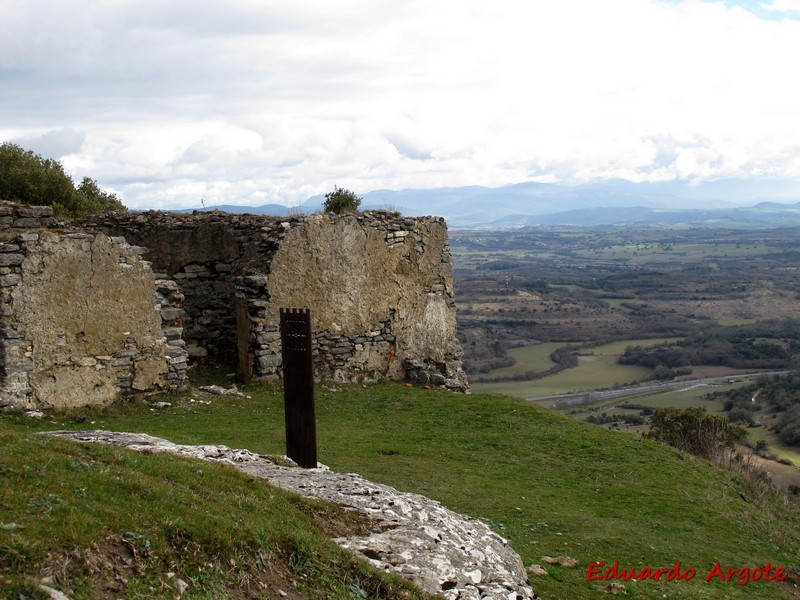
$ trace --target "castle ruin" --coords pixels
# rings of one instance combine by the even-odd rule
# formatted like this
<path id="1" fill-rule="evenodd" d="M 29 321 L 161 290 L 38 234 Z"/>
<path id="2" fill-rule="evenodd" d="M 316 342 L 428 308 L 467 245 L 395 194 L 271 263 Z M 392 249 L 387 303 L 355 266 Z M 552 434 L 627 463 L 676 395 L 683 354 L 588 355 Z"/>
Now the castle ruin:
<path id="1" fill-rule="evenodd" d="M 280 307 L 311 308 L 316 377 L 341 381 L 401 380 L 460 391 L 468 390 L 456 334 L 455 304 L 446 223 L 438 217 L 405 218 L 381 212 L 346 215 L 317 214 L 287 218 L 207 212 L 190 214 L 154 212 L 102 216 L 77 227 L 56 223 L 49 208 L 0 203 L 0 382 L 0 406 L 72 408 L 86 404 L 105 404 L 124 394 L 164 391 L 185 386 L 187 364 L 202 359 L 235 365 L 245 378 L 273 381 L 281 378 Z"/>

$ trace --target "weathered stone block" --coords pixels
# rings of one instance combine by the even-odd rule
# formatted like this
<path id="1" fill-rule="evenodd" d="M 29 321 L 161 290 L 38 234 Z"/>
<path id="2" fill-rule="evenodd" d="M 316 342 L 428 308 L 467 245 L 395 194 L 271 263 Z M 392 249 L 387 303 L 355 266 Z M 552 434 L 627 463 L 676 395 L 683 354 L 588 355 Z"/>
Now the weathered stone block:
<path id="1" fill-rule="evenodd" d="M 147 391 L 156 388 L 159 381 L 166 375 L 168 368 L 166 361 L 152 357 L 145 359 L 136 361 L 132 386 L 133 389 L 139 391 Z"/>
<path id="2" fill-rule="evenodd" d="M 183 327 L 167 327 L 162 329 L 162 332 L 168 341 L 176 340 L 181 339 L 183 331 Z"/>
<path id="3" fill-rule="evenodd" d="M 0 266 L 6 267 L 7 266 L 16 266 L 21 265 L 25 257 L 23 254 L 15 253 L 0 253 Z"/>
<path id="4" fill-rule="evenodd" d="M 14 286 L 18 284 L 21 280 L 21 276 L 18 274 L 7 274 L 9 275 L 0 276 L 0 287 L 5 287 Z"/>
<path id="5" fill-rule="evenodd" d="M 207 267 L 203 265 L 193 264 L 189 264 L 184 267 L 184 272 L 188 273 L 203 274 L 209 274 L 209 271 Z"/>
<path id="6" fill-rule="evenodd" d="M 434 373 L 430 375 L 430 382 L 435 385 L 445 385 L 447 380 L 442 374 L 438 373 Z"/>
<path id="7" fill-rule="evenodd" d="M 47 217 L 53 217 L 53 208 L 50 206 L 19 206 L 17 209 L 17 213 L 20 217 L 33 218 L 37 219 Z"/>
<path id="8" fill-rule="evenodd" d="M 264 331 L 259 333 L 257 337 L 257 341 L 262 344 L 268 344 L 276 341 L 280 339 L 280 332 L 276 331 Z"/>
<path id="9" fill-rule="evenodd" d="M 258 364 L 261 369 L 268 369 L 273 368 L 279 366 L 282 362 L 282 357 L 278 354 L 266 354 L 258 357 Z"/>
<path id="10" fill-rule="evenodd" d="M 184 357 L 187 355 L 187 351 L 183 348 L 179 346 L 167 346 L 165 351 L 165 355 L 170 358 L 180 357 Z"/>
<path id="11" fill-rule="evenodd" d="M 186 351 L 190 357 L 197 358 L 202 358 L 208 356 L 208 350 L 204 347 L 196 345 L 186 346 Z"/>
<path id="12" fill-rule="evenodd" d="M 174 280 L 162 279 L 158 279 L 155 283 L 157 291 L 165 296 L 180 289 L 179 285 Z"/>
<path id="13" fill-rule="evenodd" d="M 161 318 L 165 321 L 173 321 L 182 317 L 185 315 L 185 311 L 180 308 L 163 308 L 160 312 Z"/>

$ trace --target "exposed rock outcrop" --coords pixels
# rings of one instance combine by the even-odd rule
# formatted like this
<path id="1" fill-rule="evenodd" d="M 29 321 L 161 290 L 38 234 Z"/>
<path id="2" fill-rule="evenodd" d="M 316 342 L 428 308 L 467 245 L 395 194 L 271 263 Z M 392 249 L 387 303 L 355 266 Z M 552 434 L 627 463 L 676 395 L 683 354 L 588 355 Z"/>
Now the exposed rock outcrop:
<path id="1" fill-rule="evenodd" d="M 269 459 L 246 450 L 236 450 L 223 446 L 196 446 L 178 445 L 150 435 L 101 431 L 63 432 L 50 433 L 74 440 L 115 444 L 135 450 L 167 452 L 230 464 L 247 473 L 267 480 L 272 484 L 307 497 L 325 500 L 350 507 L 378 521 L 381 525 L 368 537 L 336 539 L 341 546 L 363 556 L 378 568 L 394 572 L 409 579 L 426 591 L 441 594 L 450 600 L 476 600 L 483 598 L 502 600 L 527 600 L 537 597 L 527 583 L 526 572 L 520 559 L 503 538 L 493 532 L 481 521 L 452 512 L 438 503 L 418 494 L 401 492 L 389 486 L 370 482 L 355 474 L 334 473 L 325 467 L 310 469 L 282 466 Z"/>

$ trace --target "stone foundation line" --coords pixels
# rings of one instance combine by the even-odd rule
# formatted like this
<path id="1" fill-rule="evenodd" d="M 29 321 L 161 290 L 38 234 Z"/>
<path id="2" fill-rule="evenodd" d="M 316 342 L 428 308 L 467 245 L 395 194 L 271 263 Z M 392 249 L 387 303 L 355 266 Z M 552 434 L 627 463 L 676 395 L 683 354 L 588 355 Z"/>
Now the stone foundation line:
<path id="1" fill-rule="evenodd" d="M 177 445 L 163 439 L 142 434 L 101 431 L 59 431 L 46 433 L 76 441 L 106 443 L 141 451 L 164 452 L 229 464 L 246 473 L 267 480 L 271 484 L 305 497 L 328 501 L 354 509 L 380 523 L 370 535 L 335 539 L 340 546 L 365 558 L 377 568 L 395 573 L 410 580 L 426 592 L 443 595 L 448 600 L 532 600 L 537 596 L 528 585 L 526 572 L 520 558 L 508 545 L 507 541 L 492 531 L 481 521 L 452 512 L 437 502 L 417 494 L 402 492 L 388 486 L 367 481 L 357 474 L 334 473 L 322 465 L 313 470 L 279 465 L 269 458 L 244 450 L 212 445 Z"/>

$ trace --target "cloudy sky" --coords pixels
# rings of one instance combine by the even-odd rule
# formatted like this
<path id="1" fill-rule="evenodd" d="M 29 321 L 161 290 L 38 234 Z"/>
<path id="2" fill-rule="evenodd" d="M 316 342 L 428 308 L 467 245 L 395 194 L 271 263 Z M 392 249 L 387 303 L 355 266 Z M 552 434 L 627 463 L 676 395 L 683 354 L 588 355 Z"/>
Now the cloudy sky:
<path id="1" fill-rule="evenodd" d="M 497 186 L 525 181 L 582 182 L 610 178 L 648 180 L 745 178 L 792 179 L 800 183 L 800 0 L 728 1 L 687 0 L 249 0 L 0 0 L 0 138 L 61 161 L 76 181 L 88 174 L 133 208 L 174 208 L 218 204 L 295 204 L 340 185 L 362 194 L 374 189 L 472 185 Z"/>

